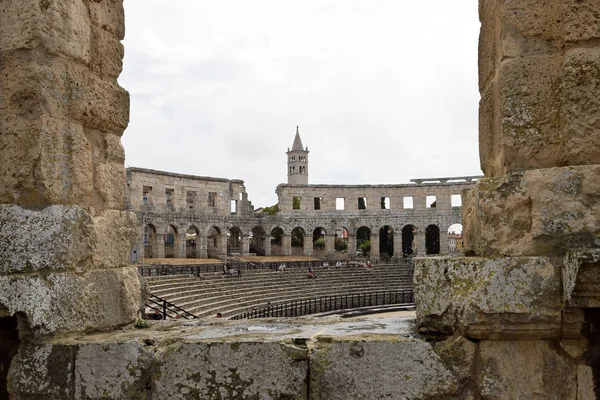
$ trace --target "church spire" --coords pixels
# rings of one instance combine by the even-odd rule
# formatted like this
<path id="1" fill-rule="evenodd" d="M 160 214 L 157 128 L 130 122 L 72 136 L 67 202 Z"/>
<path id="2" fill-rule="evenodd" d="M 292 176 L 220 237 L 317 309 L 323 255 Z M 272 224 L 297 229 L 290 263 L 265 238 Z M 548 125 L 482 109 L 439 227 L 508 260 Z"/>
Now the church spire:
<path id="1" fill-rule="evenodd" d="M 299 133 L 299 128 L 297 125 L 296 133 L 292 148 L 292 151 L 304 151 L 304 149 Z"/>

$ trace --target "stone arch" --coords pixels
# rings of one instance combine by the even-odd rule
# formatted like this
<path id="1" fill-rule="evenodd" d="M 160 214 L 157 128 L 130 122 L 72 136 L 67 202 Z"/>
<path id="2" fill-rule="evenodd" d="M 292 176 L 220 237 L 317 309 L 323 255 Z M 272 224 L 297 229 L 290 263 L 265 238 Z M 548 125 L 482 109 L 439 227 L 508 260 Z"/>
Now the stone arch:
<path id="1" fill-rule="evenodd" d="M 164 232 L 164 239 L 165 258 L 175 258 L 179 257 L 178 251 L 179 245 L 178 229 L 176 225 L 170 223 L 166 228 Z"/>
<path id="2" fill-rule="evenodd" d="M 461 253 L 463 249 L 463 238 L 462 234 L 463 226 L 461 223 L 452 223 L 447 230 L 448 237 L 447 244 L 449 253 Z"/>
<path id="3" fill-rule="evenodd" d="M 428 225 L 425 231 L 425 240 L 426 254 L 440 254 L 440 231 L 438 226 L 432 224 Z"/>
<path id="4" fill-rule="evenodd" d="M 224 252 L 223 237 L 221 229 L 217 226 L 212 225 L 208 227 L 206 235 L 207 239 L 207 256 L 210 258 L 220 258 Z"/>
<path id="5" fill-rule="evenodd" d="M 334 235 L 334 248 L 335 252 L 340 254 L 347 253 L 348 248 L 349 236 L 349 231 L 346 227 L 342 227 L 334 230 L 335 234 Z"/>
<path id="6" fill-rule="evenodd" d="M 389 258 L 393 257 L 394 253 L 394 231 L 392 227 L 388 225 L 384 225 L 386 226 L 381 227 L 379 231 L 379 252 L 382 259 Z"/>
<path id="7" fill-rule="evenodd" d="M 243 254 L 242 247 L 242 238 L 243 234 L 241 228 L 237 226 L 233 226 L 228 230 L 227 239 L 227 254 Z"/>
<path id="8" fill-rule="evenodd" d="M 145 258 L 149 258 L 158 257 L 157 250 L 158 240 L 157 229 L 155 225 L 151 223 L 146 223 L 144 227 L 143 249 Z"/>
<path id="9" fill-rule="evenodd" d="M 301 227 L 297 227 L 292 230 L 291 235 L 291 251 L 292 255 L 300 256 L 304 255 L 305 237 L 305 230 Z"/>
<path id="10" fill-rule="evenodd" d="M 403 256 L 409 256 L 415 254 L 415 239 L 414 241 L 416 231 L 416 227 L 411 224 L 406 224 L 402 229 L 402 250 Z"/>
<path id="11" fill-rule="evenodd" d="M 356 234 L 356 246 L 357 254 L 368 255 L 370 254 L 371 228 L 366 226 L 362 226 L 357 229 Z"/>
<path id="12" fill-rule="evenodd" d="M 322 227 L 316 227 L 312 232 L 312 244 L 311 242 L 313 252 L 320 251 L 324 251 L 326 246 L 325 242 L 326 238 L 327 231 Z"/>
<path id="13" fill-rule="evenodd" d="M 256 226 L 251 230 L 252 234 L 252 239 L 250 245 L 250 253 L 254 253 L 260 256 L 265 256 L 266 254 L 267 236 L 265 231 L 262 226 Z"/>
<path id="14" fill-rule="evenodd" d="M 199 258 L 198 249 L 200 241 L 200 231 L 195 225 L 191 225 L 186 229 L 185 236 L 186 234 L 185 241 L 185 258 Z"/>
<path id="15" fill-rule="evenodd" d="M 284 255 L 283 244 L 283 238 L 285 233 L 283 229 L 277 226 L 271 229 L 270 235 L 271 255 L 275 255 L 280 256 Z"/>

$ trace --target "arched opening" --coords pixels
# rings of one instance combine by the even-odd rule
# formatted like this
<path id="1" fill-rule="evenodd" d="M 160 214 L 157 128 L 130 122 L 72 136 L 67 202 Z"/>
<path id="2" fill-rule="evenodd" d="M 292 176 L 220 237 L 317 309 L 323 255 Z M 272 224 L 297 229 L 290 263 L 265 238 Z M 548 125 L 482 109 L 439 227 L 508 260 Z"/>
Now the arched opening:
<path id="1" fill-rule="evenodd" d="M 231 227 L 228 233 L 227 251 L 229 255 L 234 254 L 242 254 L 242 233 L 239 227 Z"/>
<path id="2" fill-rule="evenodd" d="M 365 256 L 367 256 L 370 254 L 371 244 L 370 240 L 371 236 L 371 229 L 365 226 L 362 226 L 357 230 L 356 237 L 357 248 L 356 249 L 358 254 Z"/>
<path id="3" fill-rule="evenodd" d="M 440 254 L 440 231 L 438 226 L 434 225 L 430 225 L 426 227 L 425 238 L 426 254 Z"/>
<path id="4" fill-rule="evenodd" d="M 409 256 L 414 254 L 414 238 L 416 230 L 415 226 L 410 224 L 402 227 L 402 250 L 403 256 Z"/>
<path id="5" fill-rule="evenodd" d="M 283 256 L 282 240 L 284 233 L 283 229 L 279 227 L 276 227 L 272 229 L 270 236 L 271 244 L 271 255 L 278 256 Z"/>
<path id="6" fill-rule="evenodd" d="M 305 232 L 301 227 L 297 227 L 292 230 L 291 237 L 291 247 L 292 255 L 299 256 L 304 255 L 304 240 Z"/>
<path id="7" fill-rule="evenodd" d="M 16 354 L 20 343 L 18 332 L 18 321 L 16 316 L 9 316 L 8 311 L 0 305 L 0 399 L 9 399 L 8 388 L 8 374 L 11 361 Z"/>
<path id="8" fill-rule="evenodd" d="M 147 224 L 144 228 L 144 241 L 143 245 L 144 251 L 144 258 L 151 258 L 156 257 L 154 250 L 156 243 L 156 227 L 151 224 Z"/>
<path id="9" fill-rule="evenodd" d="M 166 230 L 164 240 L 165 254 L 165 258 L 174 258 L 177 256 L 178 234 L 176 227 L 172 225 L 169 225 Z"/>
<path id="10" fill-rule="evenodd" d="M 258 226 L 252 229 L 252 239 L 250 243 L 250 250 L 249 248 L 250 253 L 253 253 L 260 256 L 264 256 L 266 254 L 265 250 L 266 246 L 266 233 L 262 227 Z"/>
<path id="11" fill-rule="evenodd" d="M 320 227 L 318 227 L 313 230 L 312 235 L 312 245 L 313 253 L 320 252 L 324 252 L 326 246 L 325 239 L 326 232 L 324 228 Z"/>
<path id="12" fill-rule="evenodd" d="M 447 232 L 448 234 L 448 249 L 449 253 L 462 253 L 463 249 L 463 239 L 462 232 L 463 228 L 462 224 L 458 223 L 453 223 L 455 224 L 450 225 Z"/>
<path id="13" fill-rule="evenodd" d="M 220 229 L 215 226 L 211 226 L 207 234 L 207 254 L 209 258 L 220 258 L 223 253 L 222 235 Z"/>
<path id="14" fill-rule="evenodd" d="M 334 245 L 335 251 L 337 255 L 347 254 L 349 234 L 349 231 L 344 227 L 335 230 L 335 238 Z"/>
<path id="15" fill-rule="evenodd" d="M 197 250 L 197 246 L 199 242 L 200 237 L 199 236 L 199 230 L 194 226 L 190 226 L 186 232 L 186 258 L 198 258 Z"/>
<path id="16" fill-rule="evenodd" d="M 379 249 L 380 255 L 382 259 L 390 259 L 394 254 L 394 231 L 390 226 L 386 225 L 379 230 Z"/>

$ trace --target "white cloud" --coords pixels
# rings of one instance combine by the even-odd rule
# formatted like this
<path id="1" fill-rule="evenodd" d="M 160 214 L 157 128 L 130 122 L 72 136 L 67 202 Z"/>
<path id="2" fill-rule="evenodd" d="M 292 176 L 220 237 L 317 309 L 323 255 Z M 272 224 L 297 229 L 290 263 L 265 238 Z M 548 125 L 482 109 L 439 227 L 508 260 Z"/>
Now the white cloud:
<path id="1" fill-rule="evenodd" d="M 127 0 L 126 11 L 125 68 L 119 82 L 131 92 L 131 122 L 123 139 L 128 164 L 183 173 L 245 179 L 250 198 L 257 207 L 276 203 L 275 185 L 286 181 L 286 151 L 293 141 L 295 126 L 299 124 L 303 143 L 311 149 L 309 170 L 311 183 L 404 183 L 413 177 L 479 174 L 477 135 L 477 39 L 479 26 L 476 0 L 415 2 L 393 0 L 305 1 L 267 1 Z"/>

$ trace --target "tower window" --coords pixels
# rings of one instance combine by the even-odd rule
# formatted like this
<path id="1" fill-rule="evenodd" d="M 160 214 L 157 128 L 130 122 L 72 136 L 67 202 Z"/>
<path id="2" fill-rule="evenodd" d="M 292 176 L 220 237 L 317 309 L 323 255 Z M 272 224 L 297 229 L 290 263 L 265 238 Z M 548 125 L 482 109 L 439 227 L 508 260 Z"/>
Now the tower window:
<path id="1" fill-rule="evenodd" d="M 359 197 L 358 200 L 358 208 L 359 210 L 363 210 L 367 209 L 367 198 L 365 197 Z"/>
<path id="2" fill-rule="evenodd" d="M 292 206 L 293 206 L 293 210 L 300 210 L 301 197 L 293 197 Z"/>
<path id="3" fill-rule="evenodd" d="M 322 197 L 314 197 L 314 210 L 321 210 Z"/>

